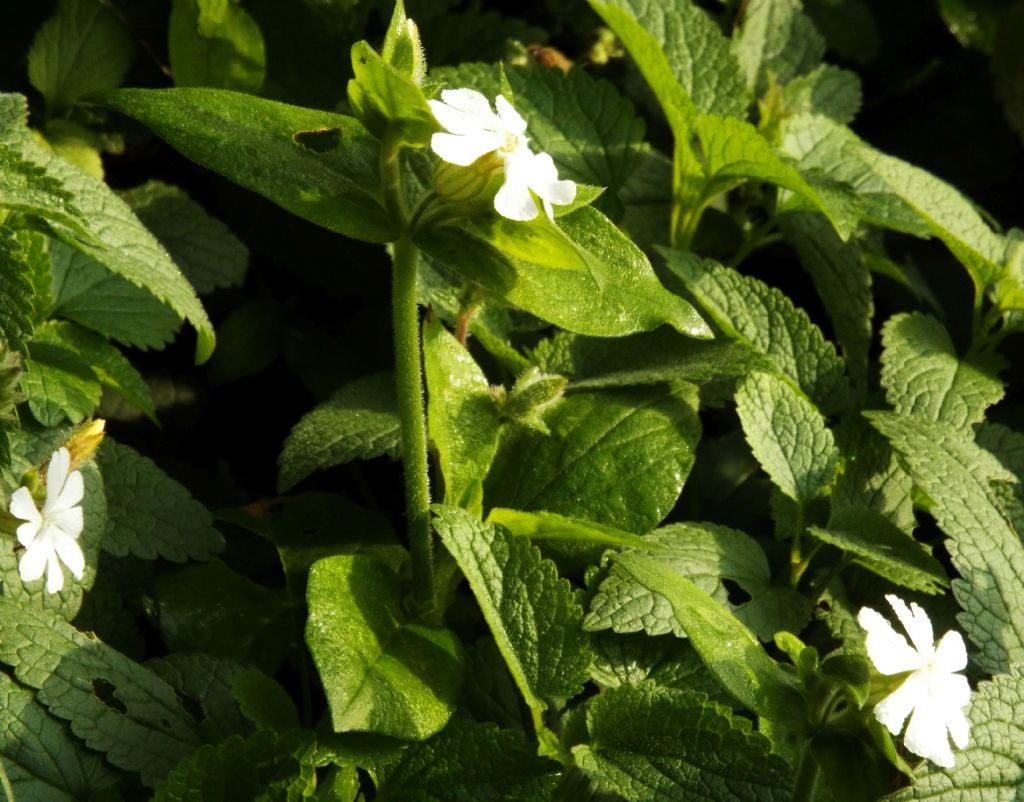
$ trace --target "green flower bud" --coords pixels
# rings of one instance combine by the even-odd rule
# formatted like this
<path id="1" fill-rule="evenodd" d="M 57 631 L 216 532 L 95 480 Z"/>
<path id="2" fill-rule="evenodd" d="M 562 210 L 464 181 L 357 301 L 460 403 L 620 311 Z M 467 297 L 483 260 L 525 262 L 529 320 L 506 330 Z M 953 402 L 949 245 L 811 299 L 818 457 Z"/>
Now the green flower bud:
<path id="1" fill-rule="evenodd" d="M 484 155 L 471 165 L 465 167 L 442 161 L 438 162 L 434 176 L 435 191 L 443 198 L 451 203 L 461 204 L 479 200 L 489 205 L 500 186 L 503 173 L 503 159 L 496 151 Z"/>
<path id="2" fill-rule="evenodd" d="M 543 419 L 544 415 L 561 401 L 568 380 L 563 376 L 543 373 L 535 366 L 520 376 L 507 398 L 499 399 L 501 417 L 534 429 L 546 434 L 549 430 Z"/>

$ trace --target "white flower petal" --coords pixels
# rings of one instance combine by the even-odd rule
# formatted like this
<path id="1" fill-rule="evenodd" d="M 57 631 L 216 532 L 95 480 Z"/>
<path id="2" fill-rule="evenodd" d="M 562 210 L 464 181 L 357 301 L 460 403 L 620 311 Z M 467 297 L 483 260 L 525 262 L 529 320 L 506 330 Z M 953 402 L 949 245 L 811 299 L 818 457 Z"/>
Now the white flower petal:
<path id="1" fill-rule="evenodd" d="M 909 723 L 904 739 L 904 744 L 908 750 L 931 761 L 940 767 L 951 768 L 955 765 L 955 759 L 949 744 L 946 723 L 937 709 L 927 702 L 916 707 Z"/>
<path id="2" fill-rule="evenodd" d="M 970 702 L 971 689 L 966 677 L 960 674 L 946 673 L 932 670 L 929 679 L 929 697 L 934 700 L 934 704 L 944 710 L 961 710 Z"/>
<path id="3" fill-rule="evenodd" d="M 469 88 L 443 89 L 441 95 L 443 103 L 458 111 L 483 118 L 491 119 L 496 116 L 487 97 L 475 90 Z"/>
<path id="4" fill-rule="evenodd" d="M 942 637 L 935 650 L 934 663 L 936 669 L 942 671 L 951 673 L 963 670 L 967 665 L 967 653 L 964 641 L 959 632 L 951 630 Z"/>
<path id="5" fill-rule="evenodd" d="M 51 552 L 50 547 L 42 542 L 38 542 L 29 547 L 22 555 L 19 562 L 19 575 L 23 583 L 35 581 L 41 577 L 46 567 L 48 558 Z"/>
<path id="6" fill-rule="evenodd" d="M 908 715 L 919 705 L 927 702 L 927 684 L 919 674 L 913 673 L 895 691 L 875 706 L 874 713 L 877 720 L 885 726 L 893 735 L 897 735 L 901 730 Z"/>
<path id="7" fill-rule="evenodd" d="M 527 129 L 527 123 L 524 119 L 504 96 L 500 95 L 495 99 L 495 104 L 497 111 L 497 115 L 506 130 L 514 134 L 520 135 L 524 134 Z"/>
<path id="8" fill-rule="evenodd" d="M 435 101 L 428 101 L 435 117 L 439 124 L 449 132 L 458 135 L 473 135 L 482 131 L 496 132 L 501 125 L 495 114 L 488 109 L 487 116 L 482 116 L 465 112 L 454 108 L 446 104 Z"/>
<path id="9" fill-rule="evenodd" d="M 443 133 L 436 133 L 431 136 L 431 149 L 444 161 L 461 166 L 468 166 L 487 153 L 497 150 L 503 143 L 502 139 L 495 134 L 480 132 L 465 136 Z"/>
<path id="10" fill-rule="evenodd" d="M 33 521 L 20 525 L 16 531 L 17 538 L 22 546 L 28 547 L 34 542 L 44 525 L 42 521 L 37 522 Z"/>
<path id="11" fill-rule="evenodd" d="M 945 711 L 945 722 L 954 743 L 958 748 L 962 749 L 966 747 L 969 739 L 970 723 L 965 714 L 962 710 Z"/>
<path id="12" fill-rule="evenodd" d="M 915 670 L 922 665 L 921 657 L 907 642 L 905 637 L 896 632 L 885 618 L 872 608 L 862 608 L 858 616 L 858 622 L 867 634 L 865 646 L 871 661 L 881 674 L 890 675 Z"/>
<path id="13" fill-rule="evenodd" d="M 55 552 L 51 551 L 48 556 L 47 565 L 47 572 L 46 589 L 48 593 L 54 594 L 60 591 L 63 587 L 64 581 L 63 570 Z"/>
<path id="14" fill-rule="evenodd" d="M 501 216 L 518 221 L 528 221 L 536 218 L 538 211 L 536 203 L 526 184 L 507 179 L 497 193 L 494 200 L 494 207 Z"/>
<path id="15" fill-rule="evenodd" d="M 558 180 L 556 167 L 551 156 L 546 153 L 540 153 L 533 157 L 530 167 L 530 177 L 527 184 L 540 197 L 545 200 L 558 205 L 564 205 L 572 202 L 576 194 L 576 184 L 570 180 Z"/>
<path id="16" fill-rule="evenodd" d="M 84 484 L 82 474 L 78 471 L 72 471 L 68 476 L 60 493 L 51 495 L 49 487 L 47 487 L 47 496 L 42 513 L 44 517 L 50 517 L 80 504 L 84 496 Z"/>
<path id="17" fill-rule="evenodd" d="M 54 527 L 63 535 L 73 539 L 78 538 L 84 527 L 83 509 L 79 506 L 66 510 L 61 511 L 53 515 L 49 515 L 46 520 L 46 525 Z"/>
<path id="18" fill-rule="evenodd" d="M 70 454 L 67 448 L 62 447 L 52 454 L 47 470 L 46 487 L 48 497 L 52 496 L 56 498 L 62 493 L 70 468 Z"/>
<path id="19" fill-rule="evenodd" d="M 9 507 L 10 514 L 19 519 L 32 522 L 41 522 L 42 517 L 28 488 L 24 487 L 20 487 L 12 494 Z"/>
<path id="20" fill-rule="evenodd" d="M 929 618 L 921 607 L 912 602 L 909 608 L 900 598 L 889 593 L 885 598 L 891 606 L 910 637 L 912 643 L 922 658 L 930 657 L 934 650 L 934 632 Z"/>
<path id="21" fill-rule="evenodd" d="M 55 538 L 53 543 L 56 553 L 75 577 L 80 580 L 83 575 L 85 564 L 84 555 L 78 542 L 70 537 L 59 536 Z"/>

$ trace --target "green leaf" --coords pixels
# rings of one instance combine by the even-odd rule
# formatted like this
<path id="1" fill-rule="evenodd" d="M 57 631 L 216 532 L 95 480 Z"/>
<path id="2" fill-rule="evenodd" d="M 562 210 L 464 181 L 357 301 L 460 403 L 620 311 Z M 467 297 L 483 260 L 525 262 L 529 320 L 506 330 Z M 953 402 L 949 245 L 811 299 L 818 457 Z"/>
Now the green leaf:
<path id="1" fill-rule="evenodd" d="M 54 315 L 71 320 L 128 346 L 161 349 L 170 342 L 180 327 L 180 320 L 173 310 L 159 301 L 148 292 L 109 270 L 86 254 L 56 240 L 50 240 L 53 273 Z"/>
<path id="2" fill-rule="evenodd" d="M 269 298 L 257 298 L 238 304 L 220 324 L 218 332 L 218 349 L 210 360 L 208 378 L 211 385 L 218 385 L 257 375 L 268 368 L 277 360 L 282 350 L 284 336 L 281 305 Z"/>
<path id="3" fill-rule="evenodd" d="M 970 740 L 966 748 L 956 752 L 956 768 L 942 769 L 924 760 L 915 773 L 910 787 L 885 797 L 885 802 L 909 802 L 913 800 L 928 800 L 932 802 L 987 802 L 991 800 L 1012 800 L 1017 798 L 1024 783 L 1024 681 L 1019 667 L 980 684 L 972 695 L 967 715 L 971 725 Z"/>
<path id="4" fill-rule="evenodd" d="M 789 82 L 782 90 L 783 103 L 787 114 L 806 114 L 823 115 L 842 125 L 850 123 L 856 116 L 861 107 L 862 93 L 860 80 L 855 73 L 830 65 L 823 65 L 818 68 Z"/>
<path id="5" fill-rule="evenodd" d="M 113 765 L 140 774 L 143 784 L 154 785 L 178 762 L 202 743 L 189 715 L 184 711 L 173 689 L 152 672 L 90 636 L 79 632 L 54 612 L 30 609 L 0 597 L 0 661 L 12 666 L 17 680 L 39 691 L 35 696 L 56 716 L 70 721 L 72 731 L 90 747 L 104 753 Z"/>
<path id="6" fill-rule="evenodd" d="M 613 561 L 641 585 L 665 598 L 704 662 L 726 690 L 746 708 L 771 721 L 798 732 L 807 730 L 806 706 L 796 677 L 786 671 L 766 653 L 750 630 L 720 604 L 687 579 L 653 557 L 631 552 L 618 555 Z"/>
<path id="7" fill-rule="evenodd" d="M 184 487 L 168 476 L 153 462 L 127 446 L 114 442 L 108 436 L 97 453 L 97 461 L 104 476 L 108 505 L 109 527 L 103 542 L 104 550 L 116 556 L 132 555 L 149 560 L 159 557 L 176 562 L 183 562 L 188 559 L 204 560 L 223 547 L 223 537 L 213 528 L 210 514 Z"/>
<path id="8" fill-rule="evenodd" d="M 66 421 L 80 423 L 92 414 L 99 405 L 102 393 L 101 384 L 87 362 L 75 352 L 61 346 L 41 341 L 30 343 L 29 358 L 24 362 L 25 371 L 22 377 L 22 390 L 34 417 L 45 426 L 56 426 Z"/>
<path id="9" fill-rule="evenodd" d="M 487 522 L 501 525 L 515 535 L 528 538 L 534 541 L 558 541 L 563 540 L 595 543 L 613 547 L 630 547 L 644 549 L 658 550 L 660 547 L 635 534 L 589 521 L 568 517 L 549 512 L 527 512 L 499 507 L 491 509 L 487 518 Z"/>
<path id="10" fill-rule="evenodd" d="M 684 523 L 665 526 L 644 537 L 643 550 L 630 543 L 631 551 L 647 551 L 654 560 L 693 583 L 698 588 L 729 609 L 764 641 L 770 641 L 781 628 L 801 629 L 809 616 L 809 607 L 799 596 L 782 594 L 771 585 L 768 561 L 761 547 L 744 532 L 710 523 Z M 631 574 L 613 562 L 608 574 L 594 595 L 584 625 L 591 632 L 610 628 L 617 633 L 645 632 L 653 636 L 671 633 L 679 638 L 686 635 L 685 625 L 674 615 L 672 606 L 668 599 L 635 580 Z M 728 603 L 728 592 L 722 580 L 733 581 L 752 598 L 736 608 Z"/>
<path id="11" fill-rule="evenodd" d="M 440 128 L 419 86 L 393 66 L 385 62 L 367 42 L 362 41 L 352 45 L 351 60 L 354 77 L 348 84 L 348 98 L 355 115 L 371 133 L 381 140 L 422 148 L 429 142 L 432 134 Z"/>
<path id="12" fill-rule="evenodd" d="M 176 87 L 204 86 L 257 94 L 263 85 L 266 69 L 265 45 L 259 26 L 249 13 L 236 3 L 225 0 L 173 0 L 168 30 L 168 50 L 171 71 Z"/>
<path id="13" fill-rule="evenodd" d="M 100 756 L 85 748 L 68 730 L 65 724 L 54 718 L 34 699 L 34 694 L 20 686 L 6 674 L 0 674 L 0 753 L 16 799 L 22 802 L 74 802 L 116 785 L 118 777 Z"/>
<path id="14" fill-rule="evenodd" d="M 638 533 L 647 532 L 661 522 L 674 506 L 692 466 L 701 431 L 693 389 L 688 385 L 652 386 L 571 394 L 545 418 L 551 435 L 521 428 L 505 433 L 485 487 L 487 505 L 530 511 L 548 511 Z"/>
<path id="15" fill-rule="evenodd" d="M 335 232 L 371 242 L 389 242 L 398 236 L 385 211 L 379 189 L 379 143 L 352 117 L 296 107 L 225 90 L 200 88 L 155 90 L 120 90 L 103 96 L 105 104 L 140 121 L 190 159 L 267 198 L 292 213 Z"/>
<path id="16" fill-rule="evenodd" d="M 33 332 L 34 288 L 32 281 L 32 266 L 26 257 L 17 241 L 7 229 L 0 227 L 0 341 L 7 347 L 24 355 L 28 354 L 26 346 Z"/>
<path id="17" fill-rule="evenodd" d="M 279 733 L 268 730 L 261 730 L 244 739 L 236 734 L 218 744 L 202 747 L 186 760 L 176 766 L 156 790 L 153 802 L 202 802 L 213 799 L 277 800 L 295 802 L 309 798 L 316 785 L 315 736 L 307 731 L 287 731 Z"/>
<path id="18" fill-rule="evenodd" d="M 462 678 L 461 644 L 451 631 L 404 620 L 399 577 L 384 563 L 365 555 L 340 555 L 318 561 L 311 570 L 307 594 L 309 611 L 305 637 L 326 692 L 333 727 L 336 732 L 362 731 L 420 741 L 441 730 L 452 715 Z"/>
<path id="19" fill-rule="evenodd" d="M 825 41 L 812 22 L 803 12 L 801 0 L 751 0 L 742 7 L 738 32 L 732 37 L 732 49 L 747 80 L 747 85 L 755 95 L 761 95 L 767 87 L 770 75 L 782 85 L 818 66 L 825 51 Z"/>
<path id="20" fill-rule="evenodd" d="M 295 610 L 281 591 L 271 589 L 245 578 L 215 558 L 205 563 L 187 566 L 175 571 L 161 574 L 153 587 L 159 618 L 160 635 L 171 652 L 202 652 L 220 657 L 254 664 L 272 673 L 277 670 L 296 640 Z"/>
<path id="21" fill-rule="evenodd" d="M 803 310 L 796 308 L 784 294 L 756 279 L 708 260 L 701 260 L 687 253 L 665 250 L 664 254 L 670 269 L 681 278 L 702 308 L 727 337 L 737 339 L 769 357 L 781 374 L 790 377 L 824 413 L 829 414 L 844 406 L 847 389 L 843 363 L 832 346 Z"/>
<path id="22" fill-rule="evenodd" d="M 61 203 L 54 213 L 44 205 L 29 211 L 48 220 L 56 232 L 68 242 L 168 305 L 182 318 L 189 320 L 197 330 L 196 360 L 205 361 L 213 351 L 215 339 L 212 327 L 197 297 L 165 250 L 116 195 L 105 184 L 75 168 L 37 142 L 25 124 L 27 110 L 24 96 L 3 93 L 0 97 L 0 151 L 13 149 L 36 170 L 41 172 L 48 184 L 57 186 L 63 195 L 73 200 L 74 208 Z M 0 191 L 0 206 L 5 204 L 4 196 Z"/>
<path id="23" fill-rule="evenodd" d="M 935 318 L 919 313 L 896 315 L 885 324 L 882 331 L 881 382 L 886 391 L 886 397 L 897 413 L 947 424 L 970 435 L 973 425 L 981 421 L 987 408 L 1003 398 L 1004 385 L 996 376 L 1002 366 L 998 357 L 973 355 L 963 359 L 958 356 L 947 331 Z"/>
<path id="24" fill-rule="evenodd" d="M 248 266 L 248 249 L 221 221 L 211 216 L 182 190 L 155 180 L 119 193 L 139 218 L 169 252 L 198 294 L 205 295 L 219 288 L 241 286 Z"/>
<path id="25" fill-rule="evenodd" d="M 736 394 L 737 409 L 746 439 L 758 461 L 777 487 L 790 498 L 802 505 L 808 504 L 831 485 L 835 477 L 839 455 L 832 433 L 821 414 L 807 398 L 786 381 L 772 374 L 754 372 L 741 383 Z"/>
<path id="26" fill-rule="evenodd" d="M 568 330 L 596 336 L 618 336 L 655 328 L 664 323 L 691 337 L 708 338 L 708 327 L 689 303 L 667 291 L 658 280 L 645 254 L 599 212 L 589 206 L 559 218 L 557 223 L 576 259 L 556 267 L 532 260 L 540 258 L 550 261 L 548 254 L 527 257 L 520 253 L 506 251 L 485 237 L 479 229 L 433 228 L 418 235 L 416 242 L 428 255 L 508 302 Z M 563 269 L 570 265 L 586 269 Z"/>
<path id="27" fill-rule="evenodd" d="M 277 681 L 255 668 L 242 668 L 230 675 L 230 691 L 242 714 L 259 729 L 268 729 L 281 731 L 299 728 L 299 716 L 294 703 L 287 692 Z"/>
<path id="28" fill-rule="evenodd" d="M 874 427 L 881 432 L 900 455 L 915 482 L 933 501 L 930 511 L 948 538 L 946 546 L 960 578 L 953 580 L 953 594 L 964 611 L 958 618 L 965 631 L 980 649 L 975 659 L 986 672 L 997 673 L 1024 659 L 1024 599 L 1019 589 L 1024 586 L 1024 547 L 1018 534 L 1012 529 L 994 497 L 989 480 L 1014 481 L 1012 476 L 991 456 L 948 425 L 882 412 L 864 413 Z"/>
<path id="29" fill-rule="evenodd" d="M 591 656 L 586 633 L 581 626 L 583 612 L 573 595 L 571 584 L 559 577 L 553 563 L 541 558 L 539 551 L 524 538 L 515 537 L 499 526 L 482 523 L 466 512 L 454 507 L 434 505 L 435 529 L 465 575 L 512 675 L 536 718 L 543 712 L 548 697 L 573 697 L 587 679 Z"/>
<path id="30" fill-rule="evenodd" d="M 688 802 L 695 799 L 712 799 L 724 802 L 756 802 L 792 799 L 791 771 L 778 756 L 771 754 L 771 743 L 762 735 L 753 731 L 750 722 L 696 693 L 666 689 L 647 682 L 639 686 L 606 690 L 586 703 L 586 726 L 589 742 L 572 748 L 579 766 L 605 790 L 618 794 L 630 802 Z"/>
<path id="31" fill-rule="evenodd" d="M 844 507 L 834 511 L 826 528 L 811 526 L 808 530 L 818 539 L 844 551 L 859 565 L 863 566 L 897 585 L 925 593 L 937 593 L 949 585 L 944 568 L 924 547 L 878 512 L 866 507 Z"/>
<path id="32" fill-rule="evenodd" d="M 497 450 L 499 429 L 498 409 L 486 377 L 466 348 L 435 319 L 426 321 L 423 331 L 423 361 L 428 394 L 429 435 L 437 450 L 439 463 L 444 481 L 444 498 L 446 503 L 462 507 L 478 515 L 482 514 L 483 496 L 483 482 Z"/>
<path id="33" fill-rule="evenodd" d="M 28 54 L 28 74 L 30 83 L 44 96 L 49 115 L 92 93 L 115 88 L 120 85 L 131 64 L 134 54 L 134 43 L 130 34 L 121 23 L 112 9 L 97 0 L 61 0 L 55 11 L 38 30 Z"/>
<path id="34" fill-rule="evenodd" d="M 396 407 L 394 379 L 391 373 L 379 373 L 355 380 L 341 388 L 327 401 L 323 402 L 299 421 L 288 436 L 278 460 L 279 469 L 278 491 L 287 491 L 314 472 L 357 459 L 367 459 L 382 455 L 397 457 L 400 447 L 399 421 Z"/>
<path id="35" fill-rule="evenodd" d="M 558 764 L 537 755 L 536 748 L 519 733 L 487 725 L 456 721 L 428 741 L 406 748 L 396 766 L 385 768 L 376 799 L 380 802 L 532 802 L 549 798 L 558 782 Z"/>

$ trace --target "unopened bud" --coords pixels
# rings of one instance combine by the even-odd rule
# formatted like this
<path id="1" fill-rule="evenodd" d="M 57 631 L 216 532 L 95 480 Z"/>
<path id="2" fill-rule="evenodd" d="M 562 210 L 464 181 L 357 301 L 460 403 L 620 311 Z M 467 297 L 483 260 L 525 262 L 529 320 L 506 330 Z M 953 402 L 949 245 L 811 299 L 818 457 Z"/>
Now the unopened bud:
<path id="1" fill-rule="evenodd" d="M 105 421 L 101 419 L 95 419 L 81 426 L 72 436 L 66 445 L 70 455 L 70 469 L 75 470 L 87 461 L 95 452 L 105 436 Z"/>
<path id="2" fill-rule="evenodd" d="M 424 51 L 416 23 L 406 16 L 403 3 L 399 0 L 396 4 L 391 21 L 383 45 L 381 55 L 384 61 L 417 86 L 422 86 L 426 76 L 427 68 Z"/>
<path id="3" fill-rule="evenodd" d="M 530 369 L 520 377 L 500 408 L 500 416 L 547 434 L 548 429 L 543 419 L 545 414 L 561 401 L 568 380 L 564 376 L 543 373 L 536 367 Z"/>
<path id="4" fill-rule="evenodd" d="M 503 161 L 497 152 L 493 151 L 482 156 L 469 166 L 461 166 L 442 161 L 438 162 L 434 175 L 435 191 L 442 197 L 452 203 L 464 203 L 478 199 L 485 200 L 490 203 L 497 191 L 502 173 Z"/>

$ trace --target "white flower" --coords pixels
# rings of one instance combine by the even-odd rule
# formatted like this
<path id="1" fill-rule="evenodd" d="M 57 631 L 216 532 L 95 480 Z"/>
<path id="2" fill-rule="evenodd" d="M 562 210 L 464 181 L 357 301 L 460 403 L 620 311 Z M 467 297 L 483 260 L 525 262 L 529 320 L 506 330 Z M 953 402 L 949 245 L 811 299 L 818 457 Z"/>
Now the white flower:
<path id="1" fill-rule="evenodd" d="M 887 600 L 910 637 L 913 647 L 877 611 L 863 607 L 857 619 L 867 633 L 866 646 L 869 657 L 881 674 L 890 675 L 910 672 L 902 684 L 874 708 L 875 717 L 894 735 L 898 735 L 909 715 L 911 717 L 903 742 L 907 749 L 945 768 L 953 768 L 955 761 L 949 742 L 950 737 L 958 748 L 964 748 L 968 742 L 970 723 L 963 712 L 972 694 L 966 677 L 957 673 L 967 666 L 967 654 L 963 639 L 957 631 L 948 631 L 936 645 L 932 626 L 926 613 L 916 604 L 907 605 L 895 595 L 886 595 Z"/>
<path id="2" fill-rule="evenodd" d="M 467 167 L 486 154 L 494 152 L 503 162 L 505 181 L 495 196 L 494 205 L 498 213 L 511 220 L 528 221 L 536 217 L 538 210 L 531 191 L 539 197 L 549 218 L 553 217 L 552 204 L 563 205 L 571 203 L 576 195 L 576 184 L 570 180 L 559 180 L 551 155 L 531 152 L 526 135 L 527 124 L 507 99 L 500 95 L 495 99 L 496 114 L 485 96 L 475 90 L 463 88 L 441 91 L 442 101 L 428 100 L 436 119 L 449 133 L 434 133 L 431 142 L 432 149 L 443 161 Z"/>
<path id="3" fill-rule="evenodd" d="M 42 510 L 38 509 L 28 488 L 22 486 L 12 496 L 9 508 L 11 515 L 28 522 L 17 527 L 17 538 L 26 549 L 19 562 L 19 573 L 23 583 L 39 579 L 45 571 L 47 575 L 46 588 L 49 593 L 56 593 L 62 589 L 64 580 L 61 560 L 76 578 L 81 580 L 84 569 L 84 555 L 77 540 L 84 527 L 83 512 L 80 504 L 84 495 L 83 479 L 79 471 L 70 471 L 70 452 L 62 447 L 51 456 L 46 475 L 46 497 Z"/>

